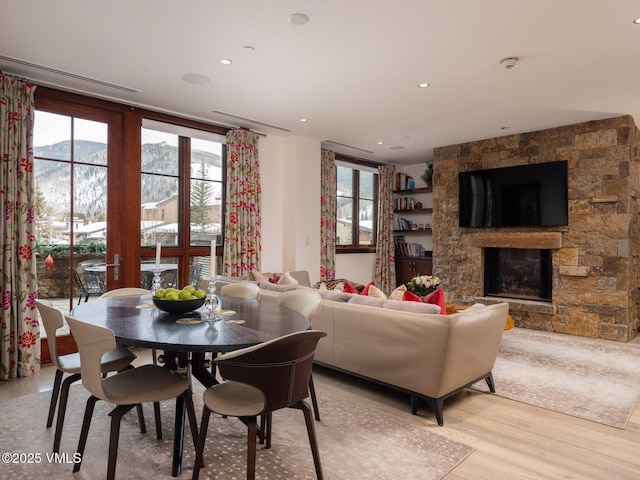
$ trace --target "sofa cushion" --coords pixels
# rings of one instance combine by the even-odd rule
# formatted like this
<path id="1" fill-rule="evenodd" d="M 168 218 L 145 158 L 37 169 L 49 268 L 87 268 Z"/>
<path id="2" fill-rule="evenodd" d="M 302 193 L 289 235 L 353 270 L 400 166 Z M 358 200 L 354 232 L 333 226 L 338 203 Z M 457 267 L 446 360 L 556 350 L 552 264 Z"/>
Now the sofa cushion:
<path id="1" fill-rule="evenodd" d="M 383 308 L 385 300 L 384 298 L 378 298 L 370 296 L 356 295 L 352 295 L 348 302 L 348 303 L 358 305 L 364 305 L 376 307 Z"/>
<path id="2" fill-rule="evenodd" d="M 383 308 L 421 314 L 437 314 L 441 313 L 441 308 L 437 305 L 422 302 L 406 301 L 399 301 L 386 299 L 388 300 L 384 300 Z"/>
<path id="3" fill-rule="evenodd" d="M 353 294 L 357 294 L 359 293 L 358 291 L 350 282 L 346 281 L 344 282 L 343 291 L 345 293 Z"/>
<path id="4" fill-rule="evenodd" d="M 403 299 L 404 292 L 408 291 L 407 290 L 406 286 L 403 284 L 399 286 L 387 297 L 391 300 L 399 300 L 399 301 Z"/>
<path id="5" fill-rule="evenodd" d="M 422 297 L 419 296 L 414 293 L 409 291 L 405 291 L 402 297 L 402 301 L 419 302 L 423 302 Z"/>
<path id="6" fill-rule="evenodd" d="M 324 290 L 318 289 L 319 292 L 322 299 L 324 299 L 341 302 L 348 302 L 354 295 L 350 294 L 333 290 Z"/>
<path id="7" fill-rule="evenodd" d="M 250 270 L 248 279 L 253 280 L 259 282 L 268 282 L 271 277 L 271 273 L 264 273 L 260 272 L 257 270 Z"/>
<path id="8" fill-rule="evenodd" d="M 268 282 L 261 282 L 258 284 L 261 289 L 270 290 L 280 292 L 284 292 L 294 290 L 297 288 L 297 285 L 281 285 L 275 284 Z"/>
<path id="9" fill-rule="evenodd" d="M 375 285 L 371 285 L 369 288 L 368 293 L 368 297 L 371 297 L 385 299 L 387 298 L 385 294 L 377 287 Z"/>

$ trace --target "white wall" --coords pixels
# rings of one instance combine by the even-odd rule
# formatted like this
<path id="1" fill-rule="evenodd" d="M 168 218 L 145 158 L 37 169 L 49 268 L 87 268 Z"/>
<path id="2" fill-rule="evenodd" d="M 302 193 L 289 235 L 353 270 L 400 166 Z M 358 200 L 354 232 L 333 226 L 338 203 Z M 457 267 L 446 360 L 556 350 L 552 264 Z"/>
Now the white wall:
<path id="1" fill-rule="evenodd" d="M 262 192 L 262 244 L 261 269 L 266 272 L 280 272 L 288 270 L 308 270 L 312 286 L 319 280 L 320 250 L 320 166 L 321 146 L 319 141 L 297 136 L 282 137 L 269 134 L 259 140 L 260 169 Z M 373 279 L 375 264 L 375 254 L 337 254 L 336 259 L 336 278 L 345 278 L 365 285 Z M 405 166 L 398 170 L 413 176 L 418 188 L 425 184 L 419 177 L 427 166 L 423 164 Z"/>

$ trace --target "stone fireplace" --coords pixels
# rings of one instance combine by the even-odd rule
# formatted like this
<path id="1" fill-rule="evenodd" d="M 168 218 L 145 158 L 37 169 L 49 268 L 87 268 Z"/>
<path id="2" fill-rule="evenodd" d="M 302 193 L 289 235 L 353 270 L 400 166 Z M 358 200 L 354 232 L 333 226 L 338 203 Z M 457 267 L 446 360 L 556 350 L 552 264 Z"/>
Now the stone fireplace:
<path id="1" fill-rule="evenodd" d="M 442 278 L 447 303 L 462 303 L 507 301 L 516 326 L 627 342 L 637 334 L 640 275 L 638 262 L 640 254 L 640 134 L 631 116 L 623 116 L 539 131 L 438 148 L 434 149 L 433 228 L 433 272 Z M 555 161 L 566 160 L 569 166 L 569 225 L 548 227 L 460 228 L 458 222 L 458 172 Z M 550 284 L 531 295 L 531 286 L 520 283 L 521 291 L 513 291 L 520 281 L 511 277 L 523 268 L 520 263 L 532 254 L 528 251 L 545 251 L 546 258 L 538 256 L 539 267 L 532 267 L 532 274 L 550 275 Z M 507 291 L 489 291 L 487 273 L 493 272 L 487 263 L 497 261 L 491 256 L 499 248 L 515 253 L 504 262 L 514 270 L 505 281 L 511 283 Z M 491 288 L 501 290 L 500 282 L 494 279 Z"/>
<path id="2" fill-rule="evenodd" d="M 484 296 L 546 302 L 551 302 L 552 284 L 552 250 L 528 248 L 524 249 L 508 248 L 495 248 L 491 247 L 483 249 L 484 255 Z"/>

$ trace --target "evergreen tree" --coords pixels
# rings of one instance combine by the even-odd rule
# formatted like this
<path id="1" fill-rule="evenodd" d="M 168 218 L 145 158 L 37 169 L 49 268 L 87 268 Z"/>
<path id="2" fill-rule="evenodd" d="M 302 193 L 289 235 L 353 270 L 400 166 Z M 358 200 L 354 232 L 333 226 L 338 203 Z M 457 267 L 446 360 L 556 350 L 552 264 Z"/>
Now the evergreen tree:
<path id="1" fill-rule="evenodd" d="M 198 180 L 194 180 L 191 189 L 191 223 L 197 225 L 199 231 L 204 232 L 207 225 L 211 222 L 210 213 L 213 192 L 211 184 L 207 179 L 207 170 L 203 159 L 198 170 Z"/>

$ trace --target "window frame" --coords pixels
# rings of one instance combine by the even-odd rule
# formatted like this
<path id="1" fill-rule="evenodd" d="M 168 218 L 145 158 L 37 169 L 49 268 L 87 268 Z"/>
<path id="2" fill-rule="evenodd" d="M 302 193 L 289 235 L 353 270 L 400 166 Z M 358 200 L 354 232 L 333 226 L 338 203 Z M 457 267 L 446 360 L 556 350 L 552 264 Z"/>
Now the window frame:
<path id="1" fill-rule="evenodd" d="M 367 253 L 375 253 L 377 244 L 378 224 L 379 194 L 378 190 L 379 182 L 379 175 L 377 171 L 379 164 L 372 162 L 341 154 L 335 153 L 335 159 L 338 165 L 347 168 L 351 168 L 353 172 L 352 233 L 352 243 L 349 245 L 340 245 L 336 244 L 336 254 Z M 373 191 L 373 210 L 375 213 L 372 225 L 373 244 L 369 246 L 359 245 L 360 229 L 360 221 L 358 213 L 360 202 L 360 171 L 370 172 L 374 168 L 377 172 L 371 172 L 374 176 Z M 367 167 L 366 169 L 357 167 Z"/>

